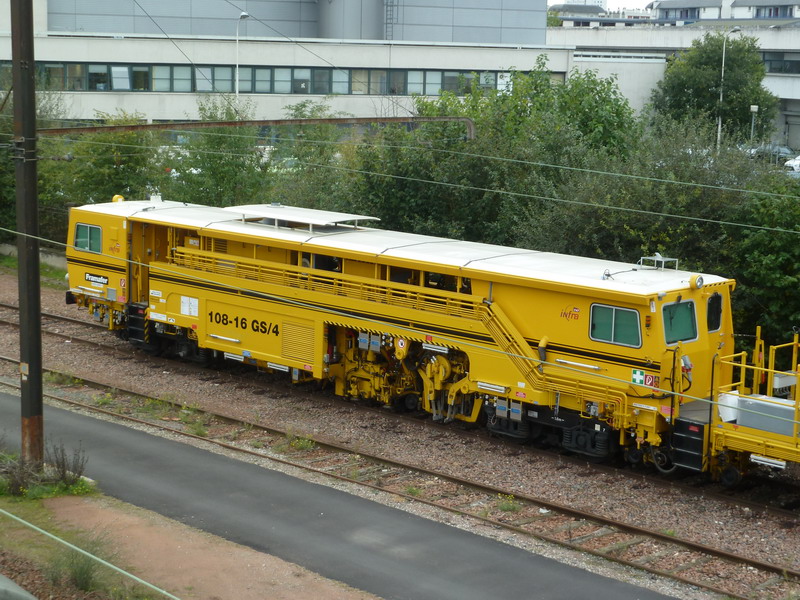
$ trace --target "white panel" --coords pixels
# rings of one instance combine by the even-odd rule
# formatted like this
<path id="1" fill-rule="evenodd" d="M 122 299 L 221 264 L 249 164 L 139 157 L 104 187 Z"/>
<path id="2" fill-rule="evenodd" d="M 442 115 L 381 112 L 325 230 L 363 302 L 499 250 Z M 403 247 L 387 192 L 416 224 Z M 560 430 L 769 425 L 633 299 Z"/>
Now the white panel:
<path id="1" fill-rule="evenodd" d="M 133 16 L 126 17 L 120 16 L 98 15 L 78 15 L 76 19 L 77 30 L 89 32 L 104 32 L 117 33 L 128 32 L 133 29 Z"/>
<path id="2" fill-rule="evenodd" d="M 79 0 L 76 4 L 76 12 L 80 21 L 82 15 L 86 16 L 97 15 L 132 15 L 134 3 L 130 0 L 117 0 L 115 3 L 107 0 Z"/>
<path id="3" fill-rule="evenodd" d="M 167 3 L 162 0 L 138 0 L 138 5 L 135 6 L 135 15 L 149 15 L 155 17 L 189 18 L 190 14 L 190 0 L 171 0 Z"/>
<path id="4" fill-rule="evenodd" d="M 464 43 L 501 43 L 503 31 L 498 27 L 455 27 L 453 30 L 453 42 Z"/>
<path id="5" fill-rule="evenodd" d="M 500 12 L 495 10 L 469 9 L 462 9 L 454 11 L 453 20 L 453 24 L 457 27 L 461 26 L 466 27 L 484 27 L 491 28 L 500 27 L 501 23 L 501 19 Z"/>

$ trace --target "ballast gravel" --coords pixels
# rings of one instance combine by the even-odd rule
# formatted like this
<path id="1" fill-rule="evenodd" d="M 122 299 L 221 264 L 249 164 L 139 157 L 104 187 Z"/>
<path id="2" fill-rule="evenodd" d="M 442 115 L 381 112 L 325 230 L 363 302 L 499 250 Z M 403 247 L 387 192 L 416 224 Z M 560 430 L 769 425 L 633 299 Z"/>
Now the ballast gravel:
<path id="1" fill-rule="evenodd" d="M 587 476 L 587 469 L 554 458 L 541 458 L 482 439 L 467 440 L 448 431 L 447 427 L 430 428 L 395 422 L 332 402 L 329 397 L 304 386 L 293 387 L 278 379 L 267 388 L 233 382 L 226 373 L 209 371 L 207 377 L 199 378 L 173 360 L 156 369 L 146 361 L 107 356 L 79 344 L 43 338 L 44 366 L 161 398 L 166 397 L 193 406 L 305 434 L 320 434 L 359 451 L 389 456 L 397 460 L 585 510 L 634 525 L 651 528 L 767 562 L 776 562 L 800 570 L 800 521 L 775 518 L 711 499 L 686 496 L 678 490 L 653 486 L 644 480 L 632 485 L 630 478 L 615 475 Z M 247 458 L 198 440 L 210 450 L 305 478 L 526 549 L 587 570 L 687 600 L 722 598 L 716 595 L 605 560 L 513 534 L 435 508 L 401 500 L 397 496 L 329 480 L 256 457 Z M 64 289 L 42 288 L 42 311 L 89 319 L 86 312 L 64 304 Z M 18 303 L 16 273 L 0 273 L 0 302 Z M 17 356 L 18 330 L 0 326 L 1 354 Z M 0 364 L 0 375 L 5 381 L 17 377 L 14 365 Z M 117 338 L 108 333 L 108 342 Z M 749 577 L 746 568 L 740 577 Z"/>

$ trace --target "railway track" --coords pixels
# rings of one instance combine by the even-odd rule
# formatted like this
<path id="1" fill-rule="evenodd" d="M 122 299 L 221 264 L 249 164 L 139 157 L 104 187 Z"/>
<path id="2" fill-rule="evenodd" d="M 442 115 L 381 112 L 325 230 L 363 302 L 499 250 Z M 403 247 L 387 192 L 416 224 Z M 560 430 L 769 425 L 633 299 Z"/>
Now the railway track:
<path id="1" fill-rule="evenodd" d="M 165 399 L 157 399 L 87 380 L 78 381 L 64 374 L 59 394 L 48 394 L 49 398 L 73 406 L 205 441 L 238 453 L 245 453 L 278 462 L 318 475 L 393 494 L 411 502 L 423 503 L 503 530 L 511 534 L 542 540 L 735 598 L 788 598 L 800 593 L 800 572 L 781 565 L 767 563 L 675 537 L 672 533 L 631 526 L 593 513 L 436 471 L 358 451 L 321 436 L 298 435 L 290 430 L 265 426 L 226 415 L 207 412 Z M 83 402 L 74 398 L 75 389 L 83 389 Z M 0 357 L 5 362 L 15 361 L 9 357 Z M 85 394 L 87 384 L 94 391 Z"/>
<path id="2" fill-rule="evenodd" d="M 800 574 L 784 565 L 773 565 L 676 538 L 671 531 L 653 531 L 615 522 L 600 515 L 578 510 L 516 491 L 491 486 L 391 460 L 383 456 L 365 454 L 319 436 L 311 437 L 202 411 L 179 403 L 166 412 L 169 401 L 147 398 L 98 384 L 97 397 L 85 408 L 95 410 L 118 402 L 118 396 L 134 399 L 108 414 L 132 410 L 132 405 L 145 414 L 138 420 L 186 435 L 193 435 L 234 450 L 264 456 L 322 475 L 389 492 L 411 501 L 424 503 L 473 519 L 514 534 L 549 541 L 737 598 L 778 598 L 800 593 L 796 579 Z M 65 326 L 102 331 L 105 339 L 109 337 L 101 325 L 47 314 L 43 331 L 48 335 L 65 336 L 77 344 L 86 342 L 99 349 L 126 349 L 129 358 L 133 353 L 128 345 L 111 346 L 78 337 L 78 332 L 51 331 L 51 321 L 59 330 Z M 559 456 L 561 460 L 585 467 L 586 477 L 602 477 L 620 472 Z M 442 428 L 429 422 L 382 412 L 381 417 L 415 422 L 418 427 Z M 181 367 L 211 379 L 210 372 L 181 362 Z M 677 484 L 663 481 L 657 484 L 673 490 Z M 646 476 L 627 474 L 634 481 L 643 481 Z M 531 449 L 511 445 L 518 452 L 531 452 Z M 754 510 L 774 510 L 761 505 L 754 505 Z M 468 440 L 474 435 L 470 432 L 458 432 Z M 0 320 L 8 322 L 5 313 L 0 312 Z M 16 308 L 0 304 L 3 311 Z M 789 518 L 794 513 L 776 512 Z M 142 356 L 136 359 L 150 361 L 151 357 Z"/>
<path id="3" fill-rule="evenodd" d="M 563 455 L 550 449 L 525 446 L 503 440 L 495 440 L 496 444 L 540 458 L 551 460 L 557 455 L 559 461 L 585 470 L 586 477 L 599 477 L 616 476 L 629 478 L 634 486 L 644 482 L 671 492 L 676 490 L 700 498 L 711 498 L 789 521 L 800 520 L 800 482 L 765 471 L 763 477 L 750 477 L 733 491 L 708 481 L 705 475 L 679 474 L 664 476 L 654 471 L 638 470 L 610 465 L 591 463 L 580 457 Z M 127 359 L 136 356 L 143 360 L 156 361 L 160 360 L 136 351 L 128 344 L 110 335 L 106 327 L 99 323 L 43 312 L 43 333 L 74 343 L 85 344 L 100 350 L 112 352 Z M 427 419 L 427 415 L 389 413 L 384 407 L 377 407 L 329 397 L 329 401 L 341 407 L 356 407 L 359 411 L 380 414 L 381 418 L 401 422 L 428 429 L 441 430 L 441 426 Z M 233 385 L 247 386 L 252 383 L 253 368 L 229 364 L 226 373 Z M 181 362 L 177 370 L 173 363 L 169 368 L 204 379 L 209 379 L 209 370 L 193 363 Z M 0 324 L 16 326 L 16 305 L 0 303 Z M 469 440 L 486 437 L 484 429 L 464 429 L 455 424 L 448 431 Z M 90 337 L 84 337 L 87 329 L 91 331 Z"/>

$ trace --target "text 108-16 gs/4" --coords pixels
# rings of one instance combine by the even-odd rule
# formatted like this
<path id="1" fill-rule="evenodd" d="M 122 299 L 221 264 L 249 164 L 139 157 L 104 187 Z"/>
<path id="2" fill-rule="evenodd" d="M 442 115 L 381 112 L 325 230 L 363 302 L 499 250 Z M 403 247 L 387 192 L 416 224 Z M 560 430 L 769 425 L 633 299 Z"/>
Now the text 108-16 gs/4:
<path id="1" fill-rule="evenodd" d="M 214 311 L 209 311 L 208 315 L 210 322 L 226 326 L 231 325 L 237 328 L 247 330 L 249 325 L 250 330 L 257 333 L 270 334 L 277 336 L 279 335 L 279 329 L 278 325 L 273 323 L 255 319 L 249 320 L 247 318 L 236 316 L 230 318 L 227 314 Z"/>

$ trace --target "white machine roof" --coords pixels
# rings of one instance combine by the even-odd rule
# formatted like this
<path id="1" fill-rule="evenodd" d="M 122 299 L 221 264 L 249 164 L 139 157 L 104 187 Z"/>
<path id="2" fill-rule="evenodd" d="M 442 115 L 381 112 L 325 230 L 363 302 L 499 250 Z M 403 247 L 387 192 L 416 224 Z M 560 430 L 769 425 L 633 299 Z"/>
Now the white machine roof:
<path id="1" fill-rule="evenodd" d="M 687 287 L 693 273 L 679 270 L 493 245 L 362 227 L 348 223 L 378 220 L 367 216 L 274 205 L 253 205 L 219 208 L 154 199 L 149 201 L 127 201 L 82 206 L 81 210 L 117 215 L 137 220 L 204 230 L 206 234 L 242 234 L 266 239 L 288 241 L 308 246 L 308 251 L 335 255 L 337 251 L 352 251 L 413 261 L 421 267 L 439 265 L 479 272 L 541 280 L 592 288 L 648 295 Z M 705 284 L 724 282 L 726 278 L 704 274 Z M 278 221 L 309 225 L 301 228 L 282 227 Z"/>

